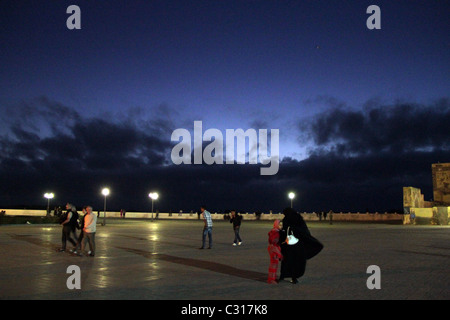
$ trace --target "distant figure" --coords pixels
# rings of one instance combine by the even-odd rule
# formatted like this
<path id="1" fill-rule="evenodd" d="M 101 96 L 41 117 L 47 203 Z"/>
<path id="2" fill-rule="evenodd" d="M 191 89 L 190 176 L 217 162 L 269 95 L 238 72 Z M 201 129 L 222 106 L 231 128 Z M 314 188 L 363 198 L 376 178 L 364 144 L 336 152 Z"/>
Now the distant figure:
<path id="1" fill-rule="evenodd" d="M 89 256 L 95 256 L 95 240 L 96 228 L 97 218 L 94 213 L 93 215 L 92 209 L 93 210 L 91 206 L 87 206 L 86 209 L 86 213 L 84 221 L 83 233 L 83 237 L 81 249 L 82 252 L 85 252 L 86 244 L 86 242 L 89 242 L 89 246 L 90 250 L 88 253 Z"/>
<path id="2" fill-rule="evenodd" d="M 213 225 L 211 215 L 209 211 L 207 211 L 205 205 L 201 206 L 200 211 L 203 217 L 204 221 L 204 225 L 202 239 L 202 247 L 199 248 L 204 250 L 206 238 L 206 235 L 208 235 L 209 245 L 208 249 L 212 249 L 212 227 Z"/>
<path id="3" fill-rule="evenodd" d="M 239 233 L 242 219 L 242 216 L 235 212 L 237 211 L 233 210 L 231 212 L 231 216 L 230 223 L 232 223 L 235 236 L 233 244 L 233 246 L 240 245 L 242 244 L 242 240 Z"/>
<path id="4" fill-rule="evenodd" d="M 416 224 L 415 221 L 416 216 L 414 212 L 413 211 L 410 215 L 410 220 L 411 224 L 415 224 L 414 225 Z"/>
<path id="5" fill-rule="evenodd" d="M 59 206 L 56 208 L 55 209 L 54 215 L 58 217 L 60 217 L 63 213 L 62 208 Z"/>
<path id="6" fill-rule="evenodd" d="M 283 256 L 281 252 L 280 242 L 279 241 L 281 225 L 280 220 L 276 219 L 271 230 L 268 234 L 268 243 L 269 241 L 268 250 L 270 258 L 270 262 L 267 282 L 270 284 L 277 284 L 276 278 L 278 267 L 279 261 L 283 260 Z"/>
<path id="7" fill-rule="evenodd" d="M 283 209 L 284 218 L 282 222 L 283 224 L 283 231 L 280 235 L 281 251 L 284 258 L 281 265 L 280 280 L 282 280 L 286 277 L 291 277 L 292 279 L 291 283 L 295 284 L 298 282 L 297 279 L 304 275 L 307 260 L 315 256 L 323 249 L 323 245 L 316 239 L 312 236 L 302 216 L 290 208 Z M 287 230 L 289 227 L 293 232 L 294 236 L 300 240 L 295 245 L 288 245 L 285 241 L 287 234 Z"/>

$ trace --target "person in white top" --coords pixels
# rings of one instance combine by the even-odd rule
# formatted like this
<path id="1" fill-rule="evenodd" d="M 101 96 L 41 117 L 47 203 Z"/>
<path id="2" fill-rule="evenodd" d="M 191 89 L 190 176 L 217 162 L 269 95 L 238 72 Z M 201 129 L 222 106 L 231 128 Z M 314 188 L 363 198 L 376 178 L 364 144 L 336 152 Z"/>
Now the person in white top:
<path id="1" fill-rule="evenodd" d="M 82 252 L 85 252 L 86 242 L 90 241 L 89 242 L 89 246 L 90 250 L 88 253 L 89 256 L 95 256 L 95 236 L 96 230 L 97 216 L 92 212 L 93 210 L 91 206 L 87 206 L 86 209 L 86 213 L 84 221 L 83 236 L 82 244 L 81 249 Z"/>

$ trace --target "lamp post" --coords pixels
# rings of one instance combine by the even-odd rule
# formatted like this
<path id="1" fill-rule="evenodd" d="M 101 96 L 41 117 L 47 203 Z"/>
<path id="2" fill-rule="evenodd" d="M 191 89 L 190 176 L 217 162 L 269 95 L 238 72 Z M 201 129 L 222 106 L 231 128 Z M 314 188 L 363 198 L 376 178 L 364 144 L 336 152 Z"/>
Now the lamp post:
<path id="1" fill-rule="evenodd" d="M 102 193 L 104 196 L 104 215 L 103 226 L 107 225 L 106 224 L 106 198 L 110 193 L 110 192 L 109 188 L 104 188 L 102 189 Z"/>
<path id="2" fill-rule="evenodd" d="M 154 200 L 157 200 L 159 196 L 158 193 L 154 192 L 150 193 L 149 194 L 150 199 L 151 197 L 152 203 L 152 223 L 153 221 L 153 204 Z"/>
<path id="3" fill-rule="evenodd" d="M 48 216 L 50 211 L 49 209 L 49 205 L 50 199 L 53 199 L 54 198 L 54 194 L 52 193 L 46 193 L 45 192 L 44 197 L 47 198 L 47 216 Z"/>
<path id="4" fill-rule="evenodd" d="M 291 201 L 291 208 L 293 208 L 293 199 L 295 198 L 295 194 L 292 192 L 291 191 L 288 195 L 288 196 Z"/>

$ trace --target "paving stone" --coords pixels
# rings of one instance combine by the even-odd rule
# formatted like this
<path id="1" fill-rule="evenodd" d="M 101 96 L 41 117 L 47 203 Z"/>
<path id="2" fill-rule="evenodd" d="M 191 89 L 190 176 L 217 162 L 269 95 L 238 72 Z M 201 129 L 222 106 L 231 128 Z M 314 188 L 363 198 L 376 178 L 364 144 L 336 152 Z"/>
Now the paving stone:
<path id="1" fill-rule="evenodd" d="M 58 252 L 61 240 L 61 225 L 0 225 L 0 299 L 28 300 L 41 299 L 197 300 L 285 300 L 289 299 L 304 300 L 429 299 L 450 300 L 450 277 L 448 269 L 450 260 L 450 228 L 441 226 L 413 226 L 380 224 L 309 222 L 310 232 L 326 246 L 319 255 L 308 261 L 305 275 L 294 286 L 286 280 L 272 286 L 266 283 L 269 260 L 267 249 L 267 234 L 273 223 L 269 221 L 247 221 L 241 226 L 242 246 L 231 246 L 235 235 L 229 222 L 215 221 L 213 229 L 213 249 L 200 250 L 203 221 L 144 220 L 110 219 L 105 226 L 98 225 L 96 237 L 96 257 L 90 257 Z M 368 289 L 366 282 L 371 275 L 366 269 L 372 265 L 379 266 L 381 274 L 381 289 Z M 66 271 L 70 265 L 79 266 L 81 275 L 81 289 L 68 289 L 66 281 L 72 275 Z"/>

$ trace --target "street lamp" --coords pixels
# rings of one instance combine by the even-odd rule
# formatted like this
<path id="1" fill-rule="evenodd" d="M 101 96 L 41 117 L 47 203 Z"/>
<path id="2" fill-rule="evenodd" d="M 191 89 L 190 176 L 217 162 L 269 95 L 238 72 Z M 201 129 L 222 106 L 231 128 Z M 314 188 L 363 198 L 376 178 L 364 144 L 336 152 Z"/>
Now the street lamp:
<path id="1" fill-rule="evenodd" d="M 291 208 L 293 208 L 293 199 L 295 198 L 295 194 L 292 192 L 291 191 L 288 195 L 288 196 L 291 201 Z"/>
<path id="2" fill-rule="evenodd" d="M 154 200 L 157 200 L 159 196 L 158 193 L 154 192 L 150 193 L 149 192 L 149 196 L 152 200 L 152 222 L 153 220 L 153 204 Z"/>
<path id="3" fill-rule="evenodd" d="M 109 188 L 103 188 L 101 193 L 104 195 L 104 217 L 103 226 L 107 225 L 106 224 L 106 198 L 110 193 L 110 192 Z"/>
<path id="4" fill-rule="evenodd" d="M 45 193 L 44 195 L 45 199 L 46 197 L 48 201 L 47 206 L 47 214 L 48 216 L 50 211 L 49 209 L 49 205 L 50 199 L 53 199 L 54 198 L 54 194 L 52 193 Z"/>

